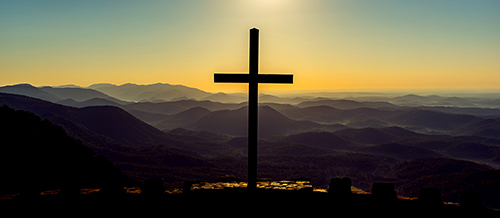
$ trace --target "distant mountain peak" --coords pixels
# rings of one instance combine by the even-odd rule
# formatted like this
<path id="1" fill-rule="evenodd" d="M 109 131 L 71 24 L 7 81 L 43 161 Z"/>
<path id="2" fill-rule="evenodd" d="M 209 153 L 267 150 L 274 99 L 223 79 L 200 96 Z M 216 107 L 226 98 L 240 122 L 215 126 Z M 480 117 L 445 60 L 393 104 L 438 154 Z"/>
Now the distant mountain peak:
<path id="1" fill-rule="evenodd" d="M 202 113 L 207 114 L 211 112 L 211 111 L 205 108 L 200 106 L 195 106 L 197 107 L 190 108 L 177 114 L 178 115 L 192 115 L 198 113 Z"/>
<path id="2" fill-rule="evenodd" d="M 96 83 L 98 84 L 93 84 L 87 87 L 88 88 L 92 89 L 96 89 L 104 87 L 117 87 L 117 85 L 109 83 Z"/>
<path id="3" fill-rule="evenodd" d="M 165 83 L 157 82 L 159 83 L 150 84 L 153 85 L 169 85 L 171 84 Z"/>
<path id="4" fill-rule="evenodd" d="M 419 95 L 413 94 L 408 94 L 403 96 L 404 97 L 424 97 Z"/>
<path id="5" fill-rule="evenodd" d="M 49 101 L 54 102 L 61 100 L 61 99 L 56 96 L 53 95 L 33 86 L 30 84 L 18 84 L 16 85 L 15 85 L 0 87 L 0 92 L 5 93 L 21 95 L 32 97 Z"/>
<path id="6" fill-rule="evenodd" d="M 222 92 L 218 92 L 213 94 L 215 96 L 226 96 L 229 94 Z"/>
<path id="7" fill-rule="evenodd" d="M 36 90 L 36 87 L 30 84 L 26 83 L 20 83 L 22 84 L 18 84 L 7 86 L 4 87 L 18 87 L 31 88 L 35 88 Z"/>
<path id="8" fill-rule="evenodd" d="M 126 84 L 119 85 L 119 87 L 128 86 L 140 86 L 142 85 L 138 85 L 133 83 L 124 83 Z M 143 84 L 142 86 L 144 86 Z"/>
<path id="9" fill-rule="evenodd" d="M 45 87 L 60 88 L 84 88 L 82 87 L 77 85 L 71 84 L 65 84 L 67 85 L 53 86 L 47 86 Z"/>

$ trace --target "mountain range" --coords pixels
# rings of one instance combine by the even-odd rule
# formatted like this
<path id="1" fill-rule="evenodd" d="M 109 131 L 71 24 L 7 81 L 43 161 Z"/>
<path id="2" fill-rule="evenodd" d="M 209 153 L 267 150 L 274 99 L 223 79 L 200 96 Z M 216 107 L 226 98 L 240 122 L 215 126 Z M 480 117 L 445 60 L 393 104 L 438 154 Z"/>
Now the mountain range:
<path id="1" fill-rule="evenodd" d="M 168 101 L 185 98 L 191 98 L 198 99 L 206 97 L 211 94 L 195 88 L 192 88 L 180 85 L 175 85 L 156 83 L 158 84 L 144 85 L 139 85 L 128 83 L 119 86 L 111 84 L 95 84 L 88 87 L 90 89 L 96 90 L 106 94 L 113 97 L 127 101 L 137 102 L 142 101 Z"/>
<path id="2" fill-rule="evenodd" d="M 376 109 L 364 108 L 349 110 L 342 110 L 324 106 L 305 108 L 286 109 L 287 113 L 281 113 L 270 106 L 261 106 L 259 110 L 259 118 L 260 122 L 259 135 L 261 139 L 268 141 L 278 141 L 289 142 L 322 148 L 318 143 L 326 145 L 334 145 L 335 150 L 355 150 L 373 154 L 377 150 L 391 150 L 379 148 L 360 149 L 364 146 L 378 145 L 394 143 L 389 148 L 411 146 L 415 146 L 436 151 L 444 156 L 458 157 L 471 146 L 479 147 L 489 155 L 482 157 L 474 152 L 473 159 L 477 158 L 495 165 L 496 150 L 500 136 L 494 133 L 499 130 L 498 119 L 488 119 L 467 115 L 446 114 L 441 112 L 419 110 L 387 111 Z M 244 137 L 247 132 L 246 128 L 247 110 L 246 106 L 233 110 L 228 109 L 211 111 L 203 107 L 193 107 L 173 115 L 157 114 L 151 117 L 151 113 L 135 111 L 142 120 L 121 108 L 113 106 L 92 106 L 80 108 L 66 106 L 24 96 L 8 94 L 0 94 L 0 104 L 13 108 L 32 112 L 65 128 L 71 136 L 89 143 L 95 147 L 106 142 L 139 148 L 151 146 L 165 146 L 174 147 L 206 155 L 211 153 L 208 148 L 195 145 L 193 136 L 186 136 L 180 141 L 178 131 L 175 137 L 168 131 L 181 128 L 193 131 L 202 131 L 216 135 L 221 134 L 230 137 Z M 379 119 L 400 125 L 396 125 L 381 127 L 369 127 L 355 128 L 339 124 L 320 124 L 306 119 L 298 120 L 292 119 L 284 114 L 296 114 L 305 114 L 317 114 L 324 117 L 328 115 L 348 119 L 352 116 L 364 116 Z M 454 134 L 423 134 L 410 130 L 417 127 L 432 129 L 445 129 Z M 223 152 L 224 146 L 214 145 L 213 152 L 231 153 L 239 149 L 233 148 Z M 455 140 L 462 135 L 472 135 L 482 140 Z M 431 147 L 416 143 L 423 141 L 430 144 L 441 143 L 446 145 Z M 171 127 L 162 131 L 155 127 L 154 124 Z M 468 143 L 456 143 L 452 141 L 463 141 Z M 180 101 L 181 106 L 187 102 Z M 196 103 L 190 100 L 189 105 Z M 166 104 L 164 103 L 147 103 L 151 104 Z M 484 136 L 484 132 L 492 134 Z M 432 157 L 440 155 L 429 155 Z"/>
<path id="3" fill-rule="evenodd" d="M 395 107 L 423 107 L 445 109 L 451 112 L 455 110 L 467 111 L 476 115 L 497 115 L 500 107 L 500 98 L 498 93 L 457 94 L 460 96 L 452 96 L 424 95 L 406 94 L 361 92 L 357 93 L 324 92 L 322 93 L 305 93 L 285 96 L 283 95 L 277 96 L 263 93 L 259 95 L 259 102 L 264 103 L 273 103 L 297 105 L 301 107 L 324 105 L 342 109 L 350 109 L 362 107 L 390 108 Z M 129 102 L 160 102 L 186 100 L 209 101 L 225 103 L 241 103 L 247 101 L 247 95 L 242 93 L 211 93 L 198 89 L 181 85 L 174 85 L 163 83 L 159 83 L 147 85 L 139 85 L 130 83 L 118 85 L 102 83 L 83 87 L 72 85 L 35 87 L 29 84 L 20 84 L 0 87 L 0 92 L 24 95 L 54 102 L 71 99 L 79 103 L 95 98 L 107 99 L 122 104 Z M 336 102 L 321 102 L 327 100 L 340 100 Z"/>
<path id="4" fill-rule="evenodd" d="M 466 178 L 481 172 L 493 174 L 500 166 L 500 122 L 494 108 L 476 108 L 467 114 L 461 114 L 466 108 L 457 108 L 458 113 L 448 112 L 455 108 L 431 107 L 420 105 L 415 107 L 398 105 L 393 102 L 303 98 L 298 104 L 262 102 L 259 108 L 259 178 L 286 179 L 305 176 L 319 186 L 327 185 L 329 179 L 335 176 L 350 176 L 356 187 L 367 189 L 373 181 L 395 182 L 396 187 L 414 196 L 415 187 L 411 181 L 424 181 L 425 176 L 434 176 L 431 171 L 415 171 L 421 165 L 421 160 L 432 161 L 439 170 L 467 167 L 468 171 L 446 171 L 438 178 L 441 184 L 449 183 L 448 173 L 454 177 Z M 5 105 L 16 110 L 28 111 L 63 128 L 68 135 L 80 141 L 100 155 L 104 155 L 126 174 L 135 179 L 162 177 L 167 185 L 177 186 L 189 179 L 212 179 L 218 176 L 233 175 L 245 179 L 247 146 L 245 137 L 246 131 L 247 108 L 245 102 L 226 103 L 203 100 L 200 91 L 187 89 L 200 94 L 200 99 L 188 98 L 181 100 L 158 100 L 160 95 L 147 95 L 150 101 L 138 100 L 137 95 L 123 92 L 122 96 L 135 96 L 133 102 L 117 98 L 118 92 L 113 97 L 100 91 L 83 88 L 34 87 L 29 85 L 0 87 L 0 106 Z M 117 88 L 107 84 L 102 84 L 101 90 Z M 473 186 L 482 191 L 484 186 L 477 182 Z M 488 205 L 500 205 L 498 201 L 491 200 Z M 487 180 L 488 186 L 499 182 Z M 455 190 L 448 190 L 451 199 Z M 408 162 L 412 167 L 403 165 Z"/>

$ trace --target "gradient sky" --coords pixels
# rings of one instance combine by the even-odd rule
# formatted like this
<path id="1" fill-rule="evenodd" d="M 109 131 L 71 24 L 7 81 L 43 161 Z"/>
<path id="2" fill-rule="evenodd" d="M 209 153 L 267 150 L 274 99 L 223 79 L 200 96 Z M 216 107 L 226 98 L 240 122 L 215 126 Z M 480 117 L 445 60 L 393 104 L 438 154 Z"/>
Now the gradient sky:
<path id="1" fill-rule="evenodd" d="M 398 89 L 402 88 L 421 89 L 451 88 L 456 89 L 500 89 L 500 1 L 496 0 L 317 0 L 181 0 L 175 1 L 39 0 L 1 0 L 0 5 L 0 86 L 22 83 L 29 83 L 36 86 L 74 84 L 84 87 L 96 83 L 130 83 L 143 84 L 160 83 L 181 84 L 213 92 L 246 89 L 245 85 L 213 84 L 213 72 L 248 72 L 248 30 L 253 27 L 260 28 L 260 73 L 294 73 L 294 85 L 260 85 L 264 89 Z"/>

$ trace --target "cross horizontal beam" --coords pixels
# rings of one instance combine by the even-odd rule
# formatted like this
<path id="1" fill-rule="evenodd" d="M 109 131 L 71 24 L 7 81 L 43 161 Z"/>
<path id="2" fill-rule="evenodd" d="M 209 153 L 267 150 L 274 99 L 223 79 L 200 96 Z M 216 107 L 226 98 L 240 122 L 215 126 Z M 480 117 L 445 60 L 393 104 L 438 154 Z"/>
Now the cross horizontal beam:
<path id="1" fill-rule="evenodd" d="M 252 83 L 250 82 L 259 83 L 281 83 L 292 84 L 293 82 L 293 75 L 281 74 L 259 74 L 255 75 L 249 74 L 214 74 L 214 82 L 219 83 Z"/>

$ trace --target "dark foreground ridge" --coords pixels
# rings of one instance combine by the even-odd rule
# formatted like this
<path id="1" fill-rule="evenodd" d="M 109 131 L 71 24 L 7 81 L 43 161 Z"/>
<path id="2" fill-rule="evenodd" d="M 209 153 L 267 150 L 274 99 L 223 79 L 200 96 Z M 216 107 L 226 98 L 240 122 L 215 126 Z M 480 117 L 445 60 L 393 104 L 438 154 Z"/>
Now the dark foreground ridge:
<path id="1" fill-rule="evenodd" d="M 20 212 L 33 211 L 40 213 L 54 213 L 68 211 L 83 213 L 105 212 L 120 215 L 125 215 L 151 213 L 171 214 L 180 212 L 184 215 L 210 215 L 214 214 L 222 216 L 261 215 L 294 216 L 344 214 L 343 216 L 364 215 L 403 215 L 461 217 L 499 217 L 500 211 L 483 207 L 479 196 L 469 193 L 463 193 L 460 204 L 450 204 L 442 202 L 439 189 L 422 188 L 418 199 L 398 198 L 393 183 L 373 183 L 372 193 L 360 193 L 351 191 L 351 182 L 349 178 L 333 178 L 327 191 L 320 192 L 306 185 L 299 189 L 285 189 L 259 188 L 253 191 L 244 188 L 228 185 L 231 182 L 220 182 L 216 184 L 220 188 L 214 188 L 215 182 L 211 184 L 197 181 L 187 181 L 182 194 L 167 194 L 161 185 L 161 181 L 150 180 L 143 188 L 142 193 L 108 192 L 95 192 L 90 194 L 68 195 L 59 194 L 53 195 L 23 197 L 19 196 L 9 200 L 1 200 L 0 205 L 4 211 L 12 210 Z"/>

